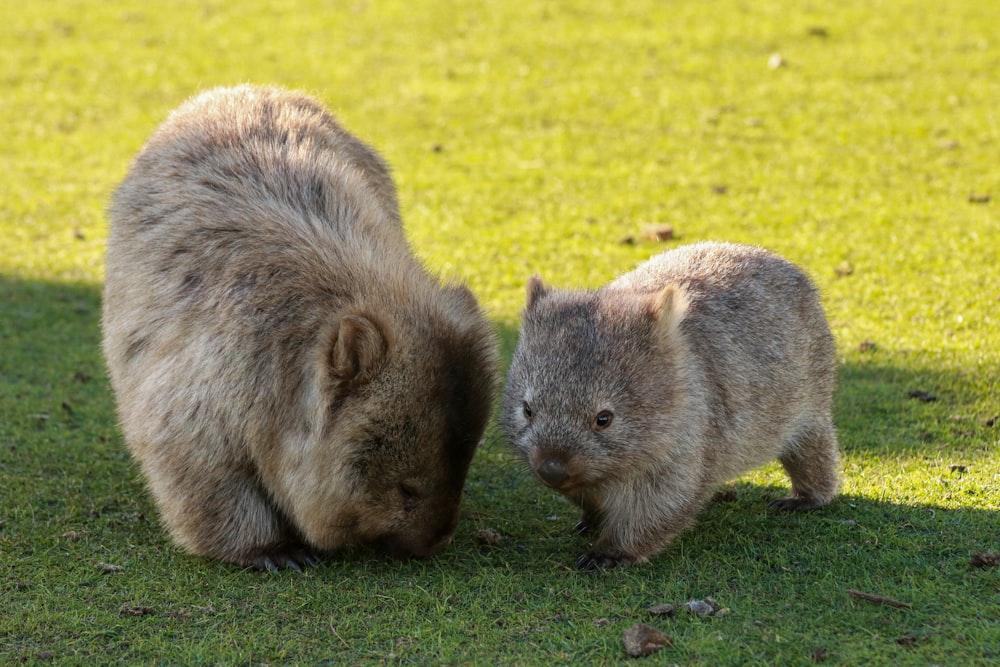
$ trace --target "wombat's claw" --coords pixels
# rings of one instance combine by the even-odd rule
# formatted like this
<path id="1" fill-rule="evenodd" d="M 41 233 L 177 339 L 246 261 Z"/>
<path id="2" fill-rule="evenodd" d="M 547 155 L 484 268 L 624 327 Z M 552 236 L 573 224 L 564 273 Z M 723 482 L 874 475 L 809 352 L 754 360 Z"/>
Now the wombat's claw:
<path id="1" fill-rule="evenodd" d="M 276 572 L 282 569 L 287 568 L 301 574 L 304 567 L 316 565 L 319 561 L 318 556 L 310 549 L 303 547 L 293 547 L 288 549 L 259 556 L 252 561 L 252 567 L 258 570 L 265 570 L 271 572 Z"/>
<path id="2" fill-rule="evenodd" d="M 578 558 L 575 565 L 575 569 L 587 573 L 595 573 L 604 570 L 628 565 L 631 561 L 627 558 L 623 557 L 617 557 L 604 554 L 587 553 Z"/>
<path id="3" fill-rule="evenodd" d="M 776 499 L 769 502 L 767 508 L 779 511 L 804 511 L 813 509 L 821 505 L 810 498 L 792 496 L 784 498 Z"/>

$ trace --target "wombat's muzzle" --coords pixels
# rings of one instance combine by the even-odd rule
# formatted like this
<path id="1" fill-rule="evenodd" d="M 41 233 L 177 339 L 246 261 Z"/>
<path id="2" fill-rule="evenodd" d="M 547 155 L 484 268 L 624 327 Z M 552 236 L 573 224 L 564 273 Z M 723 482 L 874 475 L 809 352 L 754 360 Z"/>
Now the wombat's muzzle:
<path id="1" fill-rule="evenodd" d="M 547 486 L 563 493 L 567 493 L 584 481 L 584 470 L 581 470 L 578 461 L 563 451 L 545 448 L 547 449 L 535 449 L 530 458 L 530 464 L 538 479 Z"/>
<path id="2" fill-rule="evenodd" d="M 433 556 L 443 548 L 449 545 L 452 541 L 452 536 L 448 535 L 435 541 L 419 541 L 396 536 L 388 536 L 377 541 L 376 547 L 396 558 L 404 559 L 415 558 L 428 558 Z"/>
<path id="3" fill-rule="evenodd" d="M 428 558 L 433 556 L 445 547 L 451 544 L 458 521 L 458 511 L 442 524 L 435 527 L 426 527 L 422 529 L 413 529 L 393 534 L 385 535 L 376 541 L 376 547 L 397 558 Z"/>
<path id="4" fill-rule="evenodd" d="M 535 469 L 536 473 L 543 482 L 547 485 L 554 488 L 558 488 L 569 477 L 565 461 L 554 458 L 545 458 L 541 462 Z"/>

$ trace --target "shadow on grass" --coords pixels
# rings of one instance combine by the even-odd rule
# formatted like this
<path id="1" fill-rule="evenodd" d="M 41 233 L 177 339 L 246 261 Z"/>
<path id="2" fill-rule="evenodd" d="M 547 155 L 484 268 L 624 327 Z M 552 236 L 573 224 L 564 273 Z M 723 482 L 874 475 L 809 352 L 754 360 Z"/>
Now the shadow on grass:
<path id="1" fill-rule="evenodd" d="M 851 587 L 933 608 L 941 591 L 997 591 L 996 570 L 973 570 L 967 561 L 973 553 L 996 550 L 996 512 L 844 495 L 827 507 L 807 514 L 780 514 L 765 510 L 767 500 L 784 495 L 788 486 L 736 483 L 729 502 L 714 502 L 695 525 L 648 565 L 587 577 L 570 569 L 588 542 L 573 533 L 578 511 L 556 494 L 538 485 L 512 456 L 492 423 L 486 443 L 472 464 L 456 543 L 431 560 L 395 561 L 363 548 L 335 555 L 306 575 L 252 573 L 183 554 L 171 544 L 115 427 L 114 406 L 99 350 L 100 287 L 0 279 L 0 503 L 6 509 L 0 519 L 0 585 L 10 620 L 0 620 L 0 635 L 11 641 L 0 657 L 22 660 L 41 655 L 107 656 L 109 651 L 143 662 L 163 657 L 148 637 L 175 636 L 211 649 L 216 660 L 229 661 L 237 654 L 218 648 L 218 637 L 237 631 L 266 655 L 281 656 L 288 636 L 273 632 L 275 610 L 318 648 L 315 655 L 359 657 L 353 646 L 392 646 L 419 661 L 434 661 L 435 644 L 399 643 L 399 638 L 442 635 L 444 643 L 474 634 L 479 642 L 519 655 L 530 642 L 600 658 L 618 654 L 621 626 L 640 619 L 647 604 L 712 596 L 733 610 L 746 643 L 782 624 L 782 614 L 830 614 L 830 595 Z M 847 455 L 893 456 L 928 449 L 957 426 L 950 413 L 969 399 L 961 377 L 896 365 L 891 358 L 853 361 L 843 367 L 835 415 Z M 974 492 L 977 477 L 946 469 L 952 493 Z M 516 327 L 498 325 L 504 369 L 516 344 Z M 929 404 L 906 396 L 913 388 L 941 394 Z M 995 616 L 1000 598 L 990 593 L 980 605 Z M 988 434 L 978 430 L 962 439 L 982 443 Z M 483 538 L 487 528 L 500 534 L 499 545 Z M 96 567 L 106 563 L 123 568 L 113 574 Z M 961 600 L 946 613 L 965 614 Z M 328 640 L 334 617 L 339 641 Z"/>
<path id="2" fill-rule="evenodd" d="M 70 376 L 78 372 L 92 376 L 104 374 L 99 348 L 100 290 L 99 286 L 27 281 L 0 275 L 0 384 L 5 389 L 12 384 L 51 384 L 68 371 Z"/>
<path id="3" fill-rule="evenodd" d="M 113 404 L 100 351 L 100 287 L 29 280 L 0 276 L 0 401 L 4 405 L 5 437 L 19 439 L 18 429 L 36 433 L 61 426 L 71 430 L 85 421 L 106 426 L 114 423 Z M 986 438 L 994 427 L 986 426 L 981 414 L 961 418 L 963 406 L 972 400 L 961 375 L 900 363 L 881 350 L 859 355 L 842 366 L 834 416 L 845 451 L 893 452 L 940 446 L 941 442 Z M 517 340 L 517 326 L 500 322 L 496 327 L 501 349 L 502 371 L 507 368 Z M 501 459 L 506 450 L 493 424 L 486 451 Z M 919 392 L 920 399 L 911 397 L 911 392 Z"/>
<path id="4" fill-rule="evenodd" d="M 0 442 L 0 459 L 17 467 L 64 457 L 81 465 L 78 474 L 86 475 L 87 447 L 97 444 L 102 450 L 115 433 L 113 404 L 100 350 L 100 291 L 97 286 L 29 281 L 0 276 Z M 32 463 L 21 457 L 40 457 Z"/>
<path id="5" fill-rule="evenodd" d="M 0 276 L 0 398 L 4 416 L 0 428 L 0 459 L 5 465 L 7 507 L 38 503 L 31 514 L 69 522 L 108 515 L 122 527 L 130 524 L 117 515 L 132 517 L 155 514 L 115 427 L 114 405 L 100 353 L 100 287 L 25 280 Z M 942 441 L 950 441 L 961 452 L 962 443 L 982 443 L 994 436 L 994 427 L 984 425 L 978 417 L 957 420 L 952 413 L 968 400 L 961 378 L 942 371 L 894 364 L 880 352 L 842 366 L 835 415 L 846 456 L 854 452 L 897 454 L 939 448 Z M 554 523 L 572 526 L 576 512 L 565 501 L 536 484 L 509 452 L 494 423 L 470 473 L 465 509 L 474 530 L 499 524 L 504 532 L 524 533 L 514 527 L 519 520 L 532 524 L 531 534 L 552 534 Z M 868 521 L 895 508 L 866 501 L 842 499 L 830 510 L 846 521 L 854 513 L 846 508 L 861 506 Z M 508 366 L 517 338 L 516 325 L 497 324 L 503 370 Z M 928 403 L 909 396 L 913 390 L 938 397 Z M 709 510 L 708 515 L 738 520 L 726 510 Z M 781 517 L 770 521 L 772 526 L 800 520 Z M 757 494 L 752 487 L 744 487 L 740 496 Z M 944 515 L 962 517 L 962 511 L 945 510 Z M 60 498 L 60 491 L 77 498 Z M 92 494 L 85 502 L 79 494 Z M 21 475 L 15 483 L 9 475 Z M 62 481 L 53 485 L 54 474 Z"/>
<path id="6" fill-rule="evenodd" d="M 841 365 L 838 389 L 835 401 L 834 416 L 842 446 L 846 452 L 907 453 L 922 449 L 935 451 L 948 447 L 959 451 L 975 447 L 977 441 L 995 440 L 1000 428 L 1000 419 L 995 419 L 1000 406 L 992 406 L 994 412 L 978 414 L 976 406 L 983 398 L 981 389 L 977 388 L 975 381 L 959 373 L 917 366 L 908 360 L 898 360 L 879 352 L 862 356 Z"/>

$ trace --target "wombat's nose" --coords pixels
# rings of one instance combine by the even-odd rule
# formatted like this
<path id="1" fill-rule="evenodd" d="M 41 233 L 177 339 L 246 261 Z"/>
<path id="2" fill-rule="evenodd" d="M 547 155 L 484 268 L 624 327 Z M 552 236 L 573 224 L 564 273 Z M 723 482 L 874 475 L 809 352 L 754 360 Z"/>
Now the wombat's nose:
<path id="1" fill-rule="evenodd" d="M 536 469 L 536 473 L 541 479 L 545 483 L 550 486 L 556 487 L 566 480 L 568 476 L 565 462 L 559 459 L 547 458 L 540 463 Z"/>
<path id="2" fill-rule="evenodd" d="M 391 535 L 382 538 L 375 544 L 397 558 L 428 558 L 433 556 L 445 547 L 452 543 L 453 537 L 450 532 L 430 539 L 424 536 Z"/>

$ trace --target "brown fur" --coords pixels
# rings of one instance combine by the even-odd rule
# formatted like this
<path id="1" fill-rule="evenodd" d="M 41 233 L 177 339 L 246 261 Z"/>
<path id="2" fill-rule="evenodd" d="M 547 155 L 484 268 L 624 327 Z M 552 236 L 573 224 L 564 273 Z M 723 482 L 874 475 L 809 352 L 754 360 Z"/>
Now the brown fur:
<path id="1" fill-rule="evenodd" d="M 355 543 L 375 543 L 398 555 L 430 555 L 449 542 L 455 528 L 465 475 L 490 414 L 497 361 L 492 331 L 467 287 L 440 285 L 415 259 L 402 232 L 394 183 L 382 158 L 344 130 L 315 101 L 293 92 L 243 86 L 206 92 L 176 110 L 147 143 L 112 200 L 103 316 L 104 348 L 124 436 L 176 541 L 190 552 L 246 566 L 269 568 L 313 563 L 316 553 Z"/>
<path id="2" fill-rule="evenodd" d="M 599 290 L 578 292 L 553 290 L 536 277 L 529 281 L 521 334 L 509 372 L 500 423 L 515 448 L 544 483 L 560 491 L 583 509 L 582 528 L 597 531 L 594 549 L 577 562 L 584 570 L 646 561 L 692 524 L 717 485 L 776 458 L 782 462 L 792 481 L 792 496 L 772 504 L 782 509 L 809 509 L 829 502 L 838 490 L 838 452 L 831 411 L 836 376 L 835 347 L 815 289 L 803 272 L 784 259 L 762 249 L 734 244 L 700 243 L 660 254 Z"/>

